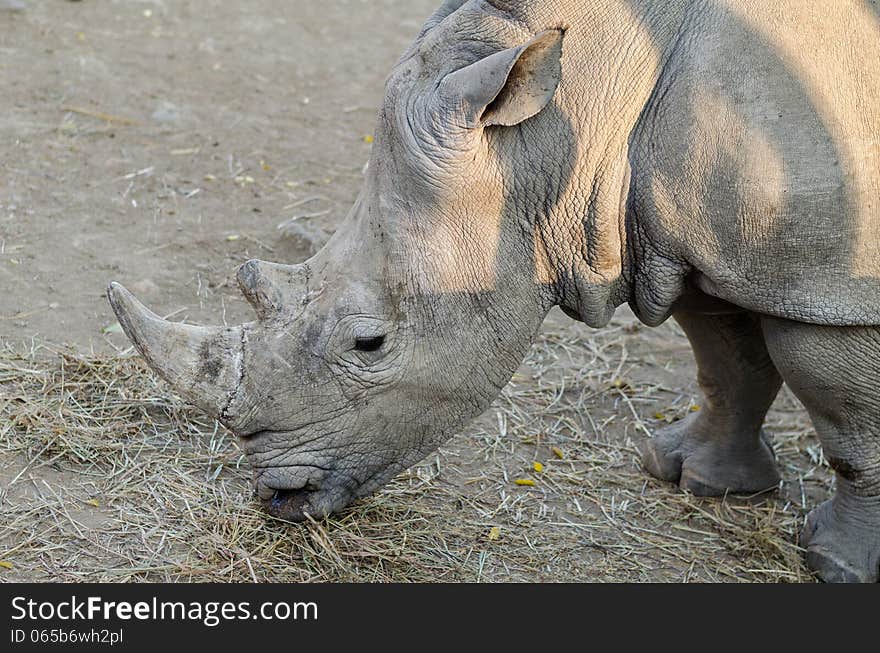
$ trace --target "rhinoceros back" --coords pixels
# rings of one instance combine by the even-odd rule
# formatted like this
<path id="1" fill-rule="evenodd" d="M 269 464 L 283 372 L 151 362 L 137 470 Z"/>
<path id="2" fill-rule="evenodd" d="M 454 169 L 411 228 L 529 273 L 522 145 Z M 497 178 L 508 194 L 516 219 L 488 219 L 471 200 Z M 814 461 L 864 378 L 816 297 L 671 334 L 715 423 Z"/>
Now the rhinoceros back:
<path id="1" fill-rule="evenodd" d="M 634 305 L 647 322 L 661 322 L 689 278 L 706 292 L 751 310 L 812 323 L 843 325 L 880 324 L 880 65 L 880 2 L 856 0 L 834 0 L 765 2 L 730 0 L 704 3 L 684 25 L 680 38 L 632 139 L 632 208 L 640 233 Z"/>

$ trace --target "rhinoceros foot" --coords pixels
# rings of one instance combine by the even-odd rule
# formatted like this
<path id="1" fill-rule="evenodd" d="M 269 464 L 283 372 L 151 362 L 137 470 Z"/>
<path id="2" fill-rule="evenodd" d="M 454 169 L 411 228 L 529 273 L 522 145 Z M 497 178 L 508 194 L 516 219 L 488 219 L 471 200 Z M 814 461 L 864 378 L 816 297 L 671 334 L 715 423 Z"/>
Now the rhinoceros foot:
<path id="1" fill-rule="evenodd" d="M 876 523 L 875 511 L 862 511 L 857 504 L 841 501 L 836 498 L 823 503 L 809 514 L 806 524 L 800 536 L 800 544 L 806 551 L 806 564 L 823 581 L 831 583 L 876 583 L 880 578 L 880 524 Z"/>
<path id="2" fill-rule="evenodd" d="M 704 425 L 706 421 L 700 414 L 692 414 L 686 418 L 660 430 L 641 447 L 643 465 L 650 474 L 662 480 L 678 483 L 681 488 L 699 496 L 722 496 L 726 494 L 740 494 L 753 495 L 763 493 L 776 488 L 780 479 L 772 451 L 763 432 L 755 445 L 751 443 L 755 438 L 732 438 L 728 433 L 721 438 Z M 743 444 L 731 445 L 731 441 Z"/>

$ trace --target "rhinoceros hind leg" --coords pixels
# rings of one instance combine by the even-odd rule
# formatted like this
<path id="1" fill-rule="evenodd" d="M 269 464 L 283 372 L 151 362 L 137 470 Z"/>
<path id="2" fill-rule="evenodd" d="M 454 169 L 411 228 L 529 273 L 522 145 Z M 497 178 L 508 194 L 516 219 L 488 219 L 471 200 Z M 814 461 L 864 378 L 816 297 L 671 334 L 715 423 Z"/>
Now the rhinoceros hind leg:
<path id="1" fill-rule="evenodd" d="M 769 350 L 784 379 L 808 410 L 823 447 L 824 455 L 836 473 L 836 494 L 832 499 L 812 511 L 801 534 L 800 544 L 806 551 L 807 565 L 825 582 L 877 582 L 880 575 L 880 393 L 880 327 L 833 327 L 809 325 L 765 317 L 763 323 Z"/>
<path id="2" fill-rule="evenodd" d="M 767 352 L 759 320 L 749 313 L 715 315 L 681 312 L 674 316 L 689 338 L 698 366 L 698 380 L 705 397 L 701 410 L 659 431 L 642 446 L 642 462 L 647 471 L 661 480 L 678 482 L 681 487 L 699 496 L 718 496 L 726 494 L 756 494 L 778 487 L 779 477 L 772 450 L 761 428 L 764 418 L 781 385 L 781 379 Z"/>
<path id="3" fill-rule="evenodd" d="M 807 566 L 826 582 L 843 583 L 876 583 L 880 578 L 880 519 L 871 524 L 863 522 L 857 518 L 858 512 L 841 507 L 837 501 L 833 499 L 824 503 L 810 513 L 799 540 L 800 546 L 805 549 Z"/>

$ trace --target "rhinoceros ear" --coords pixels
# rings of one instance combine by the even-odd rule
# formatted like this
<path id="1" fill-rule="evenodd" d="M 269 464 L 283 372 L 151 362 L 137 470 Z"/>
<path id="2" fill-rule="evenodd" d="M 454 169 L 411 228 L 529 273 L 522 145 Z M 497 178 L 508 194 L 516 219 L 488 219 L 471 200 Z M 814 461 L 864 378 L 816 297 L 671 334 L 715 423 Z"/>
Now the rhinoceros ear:
<path id="1" fill-rule="evenodd" d="M 499 125 L 512 126 L 536 115 L 551 101 L 561 78 L 561 61 L 564 32 L 560 30 L 549 30 L 539 34 L 523 45 L 498 52 L 446 76 L 441 83 L 439 90 L 443 98 L 456 103 L 463 114 L 468 127 Z"/>

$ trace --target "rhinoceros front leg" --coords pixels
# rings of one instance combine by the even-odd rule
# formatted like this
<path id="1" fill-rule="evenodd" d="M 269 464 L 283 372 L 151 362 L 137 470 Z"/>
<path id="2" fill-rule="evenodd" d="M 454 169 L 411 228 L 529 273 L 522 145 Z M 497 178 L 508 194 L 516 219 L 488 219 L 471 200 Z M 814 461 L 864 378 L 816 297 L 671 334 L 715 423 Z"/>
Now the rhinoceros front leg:
<path id="1" fill-rule="evenodd" d="M 698 382 L 705 396 L 701 410 L 657 432 L 642 448 L 643 466 L 655 477 L 669 481 L 677 481 L 682 488 L 700 496 L 718 496 L 727 493 L 753 494 L 769 490 L 778 485 L 779 477 L 773 454 L 761 429 L 766 414 L 783 382 L 767 351 L 758 317 L 748 313 L 710 315 L 691 312 L 677 312 L 674 317 L 684 330 L 692 346 L 698 369 Z"/>
<path id="2" fill-rule="evenodd" d="M 806 407 L 820 438 L 825 456 L 836 473 L 836 495 L 811 512 L 801 534 L 800 543 L 806 550 L 807 564 L 826 582 L 877 582 L 880 575 L 880 327 L 824 327 L 767 318 L 763 321 L 769 351 L 786 382 Z"/>

